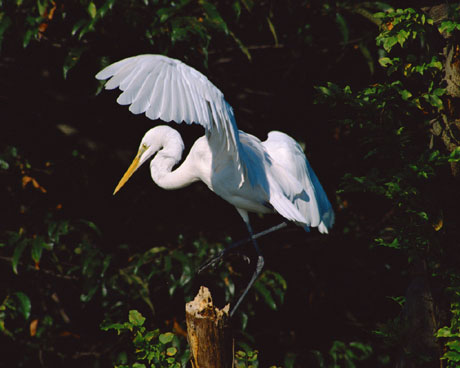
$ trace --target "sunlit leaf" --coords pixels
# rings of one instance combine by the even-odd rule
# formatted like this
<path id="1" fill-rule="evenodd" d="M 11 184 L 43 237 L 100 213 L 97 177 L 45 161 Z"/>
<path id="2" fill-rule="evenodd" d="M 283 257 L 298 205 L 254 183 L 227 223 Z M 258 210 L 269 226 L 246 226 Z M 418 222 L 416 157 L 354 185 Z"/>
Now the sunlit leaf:
<path id="1" fill-rule="evenodd" d="M 97 13 L 97 9 L 95 4 L 92 0 L 88 5 L 87 9 L 89 14 L 91 18 L 95 18 Z"/>
<path id="2" fill-rule="evenodd" d="M 37 5 L 38 11 L 40 16 L 44 17 L 45 13 L 47 8 L 48 2 L 47 0 L 42 0 L 44 1 L 37 0 Z"/>
<path id="3" fill-rule="evenodd" d="M 131 367 L 134 368 L 146 368 L 145 364 L 136 362 L 137 363 L 133 363 Z"/>
<path id="4" fill-rule="evenodd" d="M 173 356 L 177 353 L 177 349 L 174 347 L 169 347 L 166 352 L 168 356 Z"/>
<path id="5" fill-rule="evenodd" d="M 141 313 L 136 310 L 130 310 L 129 313 L 129 322 L 133 324 L 134 325 L 139 327 L 143 325 L 145 321 L 145 317 L 143 317 Z"/>
<path id="6" fill-rule="evenodd" d="M 173 339 L 174 338 L 174 334 L 170 332 L 166 332 L 168 333 L 161 334 L 159 337 L 159 341 L 163 344 L 167 344 L 170 343 Z"/>
<path id="7" fill-rule="evenodd" d="M 111 329 L 114 329 L 118 331 L 118 333 L 123 329 L 127 328 L 128 327 L 124 324 L 118 323 L 115 323 L 111 324 L 102 324 L 100 328 L 105 331 L 107 331 Z"/>
<path id="8" fill-rule="evenodd" d="M 436 337 L 460 337 L 460 333 L 454 332 L 452 332 L 451 328 L 450 328 L 446 326 L 441 328 L 436 332 Z"/>

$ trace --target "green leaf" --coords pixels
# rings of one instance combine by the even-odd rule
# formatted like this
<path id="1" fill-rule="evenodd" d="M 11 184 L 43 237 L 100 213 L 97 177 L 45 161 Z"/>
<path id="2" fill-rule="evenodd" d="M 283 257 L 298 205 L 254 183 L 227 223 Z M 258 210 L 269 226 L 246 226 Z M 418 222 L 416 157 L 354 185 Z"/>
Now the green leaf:
<path id="1" fill-rule="evenodd" d="M 406 101 L 411 97 L 412 97 L 412 93 L 410 91 L 403 89 L 405 90 L 400 90 L 399 92 L 401 96 L 402 99 Z"/>
<path id="2" fill-rule="evenodd" d="M 275 46 L 278 46 L 278 39 L 276 31 L 274 26 L 269 17 L 267 17 L 267 22 L 269 26 L 269 28 L 271 32 L 275 42 Z"/>
<path id="3" fill-rule="evenodd" d="M 31 311 L 31 302 L 29 297 L 25 294 L 21 292 L 17 292 L 13 295 L 18 299 L 19 303 L 19 307 L 18 309 L 19 311 L 23 316 L 26 320 L 30 317 Z"/>
<path id="4" fill-rule="evenodd" d="M 166 350 L 166 354 L 169 356 L 173 356 L 177 353 L 177 349 L 175 347 L 171 347 Z"/>
<path id="5" fill-rule="evenodd" d="M 401 247 L 398 238 L 394 238 L 392 242 L 390 243 L 381 238 L 377 238 L 373 240 L 379 245 L 387 247 L 396 249 L 400 249 Z"/>
<path id="6" fill-rule="evenodd" d="M 397 41 L 400 45 L 402 47 L 410 35 L 410 33 L 409 31 L 401 30 L 400 31 L 397 35 Z"/>
<path id="7" fill-rule="evenodd" d="M 419 212 L 418 215 L 419 217 L 427 221 L 428 221 L 428 217 L 427 213 L 422 211 L 423 212 Z"/>
<path id="8" fill-rule="evenodd" d="M 88 13 L 90 16 L 90 17 L 94 19 L 96 17 L 97 11 L 96 5 L 91 1 L 88 6 L 87 9 Z"/>
<path id="9" fill-rule="evenodd" d="M 26 48 L 29 44 L 33 36 L 34 37 L 37 33 L 37 29 L 28 29 L 25 34 L 23 40 L 23 47 Z"/>
<path id="10" fill-rule="evenodd" d="M 460 160 L 460 147 L 456 147 L 450 154 L 448 160 L 448 162 L 459 162 Z"/>
<path id="11" fill-rule="evenodd" d="M 86 47 L 74 47 L 76 48 L 71 48 L 65 59 L 63 67 L 63 73 L 64 79 L 66 79 L 69 71 L 77 64 L 80 58 L 82 53 L 88 48 Z"/>
<path id="12" fill-rule="evenodd" d="M 437 95 L 431 94 L 426 94 L 428 95 L 424 95 L 425 100 L 431 105 L 434 107 L 438 108 L 440 111 L 443 107 L 443 103 L 441 99 Z"/>
<path id="13" fill-rule="evenodd" d="M 180 25 L 180 22 L 174 21 L 171 24 L 172 29 L 171 36 L 171 41 L 173 44 L 177 41 L 181 41 L 186 39 L 188 34 L 188 29 Z"/>
<path id="14" fill-rule="evenodd" d="M 123 324 L 118 323 L 114 323 L 112 324 L 107 324 L 109 325 L 102 324 L 100 328 L 105 331 L 107 331 L 111 329 L 114 329 L 118 331 L 118 333 L 121 333 L 119 332 L 127 327 Z"/>
<path id="15" fill-rule="evenodd" d="M 112 259 L 112 255 L 110 254 L 109 254 L 104 257 L 104 258 L 102 266 L 103 266 L 100 274 L 100 277 L 103 278 L 109 266 Z"/>
<path id="16" fill-rule="evenodd" d="M 16 274 L 18 274 L 18 272 L 17 268 L 18 264 L 23 252 L 26 247 L 28 243 L 26 239 L 23 239 L 23 240 L 18 243 L 20 244 L 17 244 L 14 250 L 12 260 L 12 264 L 13 272 Z"/>
<path id="17" fill-rule="evenodd" d="M 257 291 L 259 295 L 261 295 L 268 306 L 273 310 L 277 310 L 277 306 L 270 291 L 269 292 L 268 288 L 259 281 L 254 284 L 255 291 L 256 290 Z"/>
<path id="18" fill-rule="evenodd" d="M 5 170 L 9 169 L 9 165 L 8 162 L 7 162 L 2 159 L 0 159 L 0 168 L 4 170 Z"/>
<path id="19" fill-rule="evenodd" d="M 37 8 L 40 16 L 44 17 L 44 15 L 46 11 L 48 3 L 48 1 L 46 0 L 43 1 L 37 0 Z"/>
<path id="20" fill-rule="evenodd" d="M 87 220 L 81 220 L 82 224 L 83 223 L 93 230 L 94 230 L 100 237 L 102 234 L 100 230 L 94 222 Z"/>
<path id="21" fill-rule="evenodd" d="M 136 310 L 130 310 L 129 313 L 129 322 L 131 323 L 135 326 L 139 327 L 143 325 L 146 319 L 142 315 L 141 313 Z"/>
<path id="22" fill-rule="evenodd" d="M 235 1 L 232 5 L 232 7 L 236 15 L 236 17 L 238 20 L 241 14 L 241 6 L 239 1 Z"/>
<path id="23" fill-rule="evenodd" d="M 450 327 L 449 327 L 446 326 L 439 329 L 436 334 L 436 337 L 446 338 L 447 337 L 460 337 L 460 334 L 458 333 L 454 333 Z"/>
<path id="24" fill-rule="evenodd" d="M 336 18 L 335 20 L 338 26 L 342 36 L 342 42 L 343 44 L 347 44 L 349 40 L 349 31 L 348 27 L 344 18 L 340 13 L 336 13 Z"/>
<path id="25" fill-rule="evenodd" d="M 446 346 L 448 346 L 450 350 L 454 350 L 455 352 L 460 353 L 460 341 L 458 340 L 451 340 L 446 343 Z"/>
<path id="26" fill-rule="evenodd" d="M 446 89 L 444 88 L 437 88 L 432 91 L 432 94 L 437 96 L 439 97 L 443 96 L 446 92 Z"/>
<path id="27" fill-rule="evenodd" d="M 146 368 L 146 366 L 144 364 L 136 362 L 137 363 L 133 363 L 132 366 L 132 368 Z"/>
<path id="28" fill-rule="evenodd" d="M 159 337 L 159 341 L 163 344 L 167 344 L 170 343 L 173 339 L 174 338 L 174 334 L 170 332 L 166 332 L 168 333 L 161 334 Z"/>
<path id="29" fill-rule="evenodd" d="M 101 19 L 102 18 L 106 15 L 107 11 L 112 9 L 114 4 L 115 0 L 107 0 L 98 10 L 98 15 Z M 148 0 L 144 0 L 144 3 L 147 7 L 148 5 Z"/>
<path id="30" fill-rule="evenodd" d="M 150 341 L 158 335 L 158 330 L 153 330 L 155 331 L 150 331 L 145 334 L 144 336 L 144 340 L 146 341 Z"/>
<path id="31" fill-rule="evenodd" d="M 246 353 L 245 352 L 240 350 L 241 351 L 237 351 L 235 354 L 236 358 L 238 359 L 242 359 L 246 357 Z"/>
<path id="32" fill-rule="evenodd" d="M 163 23 L 167 21 L 173 13 L 173 11 L 171 8 L 167 7 L 163 8 L 160 8 L 157 12 L 156 14 L 159 18 L 160 23 Z"/>
<path id="33" fill-rule="evenodd" d="M 241 317 L 241 327 L 242 325 L 241 329 L 244 331 L 246 329 L 249 318 L 247 314 L 248 313 L 242 312 L 240 313 Z"/>
<path id="34" fill-rule="evenodd" d="M 90 301 L 96 292 L 99 288 L 99 283 L 94 283 L 90 285 L 90 287 L 88 293 L 80 295 L 80 300 L 85 303 Z"/>
<path id="35" fill-rule="evenodd" d="M 80 19 L 82 20 L 77 21 L 72 28 L 71 33 L 72 36 L 76 36 L 75 35 L 78 31 L 80 29 L 86 24 L 88 23 L 88 20 L 84 19 Z"/>
<path id="36" fill-rule="evenodd" d="M 457 30 L 457 25 L 455 22 L 448 20 L 450 21 L 443 21 L 439 27 L 439 31 L 442 33 L 444 32 L 448 33 L 452 33 L 456 28 Z"/>
<path id="37" fill-rule="evenodd" d="M 454 351 L 448 351 L 448 352 L 444 354 L 442 358 L 453 362 L 458 363 L 460 362 L 460 355 L 458 352 Z"/>
<path id="38" fill-rule="evenodd" d="M 0 51 L 5 32 L 10 27 L 12 23 L 11 18 L 4 13 L 0 13 Z"/>
<path id="39" fill-rule="evenodd" d="M 298 354 L 292 353 L 287 353 L 284 359 L 284 367 L 287 368 L 293 368 L 295 367 L 295 363 L 297 355 Z"/>
<path id="40" fill-rule="evenodd" d="M 31 256 L 34 261 L 34 262 L 38 263 L 40 260 L 42 253 L 43 249 L 46 248 L 46 244 L 41 236 L 37 236 L 33 241 L 32 243 Z"/>
<path id="41" fill-rule="evenodd" d="M 387 37 L 383 39 L 383 45 L 384 49 L 388 52 L 390 52 L 394 45 L 396 45 L 398 42 L 398 40 L 396 36 L 391 36 L 393 37 Z"/>

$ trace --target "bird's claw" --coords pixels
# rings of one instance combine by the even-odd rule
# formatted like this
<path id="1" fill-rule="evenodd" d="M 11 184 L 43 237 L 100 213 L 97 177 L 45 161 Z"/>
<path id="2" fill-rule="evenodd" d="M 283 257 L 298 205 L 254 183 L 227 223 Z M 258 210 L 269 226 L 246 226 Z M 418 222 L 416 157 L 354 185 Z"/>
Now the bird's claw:
<path id="1" fill-rule="evenodd" d="M 251 262 L 250 256 L 249 258 L 247 255 L 243 254 L 242 257 L 244 261 L 248 264 L 252 263 Z"/>

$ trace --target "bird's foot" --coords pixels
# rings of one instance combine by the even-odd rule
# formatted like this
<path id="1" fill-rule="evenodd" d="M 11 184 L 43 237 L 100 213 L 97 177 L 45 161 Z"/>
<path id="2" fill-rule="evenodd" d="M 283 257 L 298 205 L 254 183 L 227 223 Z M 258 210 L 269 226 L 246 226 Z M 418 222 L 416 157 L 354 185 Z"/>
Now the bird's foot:
<path id="1" fill-rule="evenodd" d="M 238 255 L 242 255 L 241 256 L 246 263 L 249 264 L 251 263 L 251 261 L 250 257 L 249 257 L 245 254 L 238 253 Z"/>

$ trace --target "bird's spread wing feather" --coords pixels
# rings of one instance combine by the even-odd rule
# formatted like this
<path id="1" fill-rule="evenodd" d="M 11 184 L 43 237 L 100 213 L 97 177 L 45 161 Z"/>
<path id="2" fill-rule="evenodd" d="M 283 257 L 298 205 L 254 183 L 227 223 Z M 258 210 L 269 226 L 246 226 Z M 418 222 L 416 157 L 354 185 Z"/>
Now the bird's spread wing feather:
<path id="1" fill-rule="evenodd" d="M 281 171 L 276 175 L 285 178 L 280 183 L 287 193 L 288 197 L 306 220 L 308 226 L 317 227 L 321 233 L 327 233 L 334 223 L 334 212 L 325 192 L 304 154 L 303 150 L 297 142 L 286 134 L 279 132 L 270 132 L 267 139 L 263 144 L 269 154 L 277 164 L 276 170 Z M 293 188 L 292 183 L 298 183 L 301 187 L 300 191 L 294 186 Z"/>
<path id="2" fill-rule="evenodd" d="M 225 100 L 222 92 L 216 87 L 201 73 L 178 60 L 173 59 L 160 55 L 141 55 L 121 60 L 108 66 L 97 74 L 96 78 L 102 80 L 109 79 L 105 86 L 106 89 L 114 89 L 118 87 L 123 91 L 116 101 L 122 105 L 130 105 L 130 111 L 135 114 L 145 113 L 147 117 L 153 120 L 160 119 L 166 122 L 173 121 L 177 123 L 184 122 L 188 124 L 196 123 L 204 127 L 211 147 L 215 147 L 220 153 L 231 154 L 234 158 L 240 174 L 240 186 L 247 180 L 256 186 L 256 177 L 247 169 L 246 156 L 242 149 L 232 108 Z"/>

